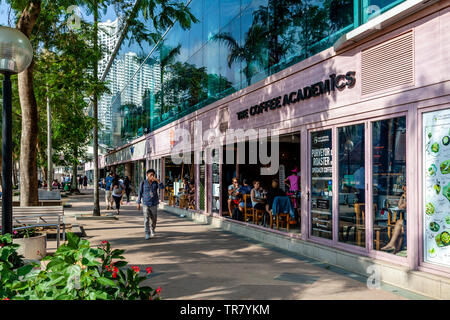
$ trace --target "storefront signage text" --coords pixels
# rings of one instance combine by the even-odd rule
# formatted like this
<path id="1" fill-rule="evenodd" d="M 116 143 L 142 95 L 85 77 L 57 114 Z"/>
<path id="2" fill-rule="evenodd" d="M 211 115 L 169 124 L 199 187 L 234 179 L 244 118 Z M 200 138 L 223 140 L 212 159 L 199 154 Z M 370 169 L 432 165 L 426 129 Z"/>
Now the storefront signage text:
<path id="1" fill-rule="evenodd" d="M 297 90 L 283 96 L 279 96 L 275 98 L 265 101 L 260 104 L 252 106 L 251 107 L 237 113 L 238 120 L 240 120 L 266 112 L 280 108 L 284 106 L 288 105 L 327 93 L 331 93 L 331 91 L 335 91 L 336 89 L 341 90 L 345 89 L 346 87 L 350 88 L 354 86 L 356 82 L 355 76 L 356 72 L 350 71 L 345 74 L 340 74 L 338 75 L 334 74 L 330 75 L 330 79 L 327 79 Z"/>

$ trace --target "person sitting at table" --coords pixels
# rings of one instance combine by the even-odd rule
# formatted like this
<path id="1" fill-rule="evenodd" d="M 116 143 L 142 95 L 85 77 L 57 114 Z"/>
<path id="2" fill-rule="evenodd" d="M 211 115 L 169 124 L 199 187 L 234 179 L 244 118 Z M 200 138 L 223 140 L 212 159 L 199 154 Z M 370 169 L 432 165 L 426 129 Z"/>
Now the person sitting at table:
<path id="1" fill-rule="evenodd" d="M 247 179 L 243 179 L 243 186 L 239 188 L 238 193 L 239 199 L 240 201 L 238 207 L 238 212 L 235 213 L 236 210 L 233 210 L 233 219 L 240 220 L 243 215 L 245 206 L 244 195 L 248 194 L 252 194 L 251 193 L 252 188 L 248 185 L 248 183 Z M 251 208 L 253 206 L 252 205 L 251 201 L 247 201 L 247 208 Z"/>
<path id="2" fill-rule="evenodd" d="M 250 194 L 251 198 L 252 207 L 256 210 L 264 210 L 265 212 L 265 202 L 263 190 L 260 185 L 260 181 L 256 179 L 253 183 L 254 188 L 252 189 Z"/>
<path id="3" fill-rule="evenodd" d="M 237 195 L 238 191 L 241 186 L 239 185 L 238 180 L 235 176 L 234 178 L 233 176 L 232 183 L 228 188 L 228 193 L 229 197 L 227 202 L 228 204 L 228 206 L 229 216 L 232 217 L 232 212 L 235 206 L 238 205 Z"/>
<path id="4" fill-rule="evenodd" d="M 380 249 L 383 251 L 391 252 L 395 254 L 401 250 L 403 244 L 404 232 L 404 217 L 396 221 L 393 231 L 392 236 L 388 244 Z M 399 201 L 397 206 L 399 210 L 406 210 L 406 185 L 402 186 L 403 193 Z"/>
<path id="5" fill-rule="evenodd" d="M 189 191 L 189 181 L 188 177 L 185 177 L 183 183 L 183 193 L 186 195 L 188 195 Z"/>
<path id="6" fill-rule="evenodd" d="M 270 222 L 270 218 L 269 213 L 271 216 L 272 212 L 272 208 L 273 202 L 275 197 L 280 196 L 286 196 L 285 192 L 279 188 L 279 184 L 278 179 L 273 179 L 272 182 L 271 188 L 269 188 L 269 189 L 266 196 L 266 205 L 265 207 L 267 215 L 264 216 L 264 226 L 269 220 Z"/>
<path id="7" fill-rule="evenodd" d="M 194 182 L 190 182 L 189 185 L 188 195 L 188 199 L 189 207 L 195 207 L 195 184 Z"/>

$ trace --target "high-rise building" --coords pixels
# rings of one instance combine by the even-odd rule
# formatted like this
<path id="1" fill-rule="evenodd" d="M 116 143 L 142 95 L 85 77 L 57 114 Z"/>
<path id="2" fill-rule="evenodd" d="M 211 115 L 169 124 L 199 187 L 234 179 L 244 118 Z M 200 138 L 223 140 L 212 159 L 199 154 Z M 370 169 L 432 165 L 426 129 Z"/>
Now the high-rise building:
<path id="1" fill-rule="evenodd" d="M 117 134 L 118 118 L 120 118 L 120 108 L 117 104 L 143 106 L 143 98 L 146 88 L 160 88 L 160 64 L 147 62 L 142 65 L 143 59 L 140 58 L 136 52 L 130 51 L 116 56 L 107 73 L 105 79 L 109 84 L 110 93 L 103 94 L 99 101 L 99 121 L 102 125 L 103 139 L 111 136 L 111 133 Z M 120 37 L 121 21 L 119 18 L 112 22 L 110 20 L 99 24 L 99 43 L 107 48 L 107 53 L 104 55 L 99 63 L 99 76 L 103 75 Z M 110 144 L 112 141 L 103 141 L 101 143 Z"/>

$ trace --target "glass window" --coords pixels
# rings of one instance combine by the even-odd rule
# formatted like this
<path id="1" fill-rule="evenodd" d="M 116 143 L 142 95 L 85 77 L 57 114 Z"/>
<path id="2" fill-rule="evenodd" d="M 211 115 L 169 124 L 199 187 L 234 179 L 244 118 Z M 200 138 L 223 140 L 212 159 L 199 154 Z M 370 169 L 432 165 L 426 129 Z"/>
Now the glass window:
<path id="1" fill-rule="evenodd" d="M 203 45 L 203 2 L 200 0 L 196 0 L 190 3 L 192 4 L 190 6 L 192 14 L 200 21 L 192 25 L 189 32 L 189 39 L 190 55 L 195 54 Z"/>
<path id="2" fill-rule="evenodd" d="M 212 166 L 211 164 L 212 172 L 212 207 L 212 212 L 215 213 L 219 213 L 220 207 L 220 178 L 219 149 L 212 149 L 214 150 L 210 151 L 212 156 Z"/>
<path id="3" fill-rule="evenodd" d="M 221 75 L 231 82 L 236 91 L 240 89 L 241 82 L 240 75 L 242 70 L 241 67 L 243 61 L 245 61 L 245 51 L 240 44 L 240 28 L 239 19 L 236 19 L 220 31 L 221 40 L 217 40 L 220 44 L 220 67 Z"/>
<path id="4" fill-rule="evenodd" d="M 339 167 L 339 241 L 363 247 L 365 247 L 365 239 L 364 235 L 365 227 L 365 152 L 364 144 L 365 140 L 365 124 L 359 124 L 345 127 L 338 128 L 339 154 L 338 152 Z"/>
<path id="5" fill-rule="evenodd" d="M 218 33 L 220 24 L 220 19 L 217 14 L 212 14 L 220 12 L 220 7 L 219 0 L 204 0 L 204 11 L 203 22 L 204 26 L 203 30 L 204 34 L 204 40 L 207 41 L 211 40 L 214 35 Z"/>
<path id="6" fill-rule="evenodd" d="M 215 16 L 216 18 L 220 19 L 220 27 L 221 29 L 228 25 L 239 13 L 240 11 L 240 0 L 221 0 L 219 1 L 220 5 L 220 11 L 218 15 L 216 13 Z"/>
<path id="7" fill-rule="evenodd" d="M 199 175 L 200 173 L 199 182 L 199 197 L 198 195 L 199 203 L 199 209 L 205 212 L 206 204 L 206 164 L 202 162 L 199 166 Z M 202 151 L 201 154 L 201 159 L 203 159 L 204 155 L 204 151 Z"/>
<path id="8" fill-rule="evenodd" d="M 332 129 L 320 131 L 311 133 L 311 220 L 311 235 L 328 239 L 332 239 Z"/>
<path id="9" fill-rule="evenodd" d="M 374 249 L 393 253 L 402 256 L 406 256 L 406 220 L 407 216 L 406 207 L 406 117 L 399 117 L 396 118 L 378 121 L 372 123 L 372 149 L 373 157 L 372 161 L 373 179 L 373 203 L 374 225 L 373 229 L 374 239 Z"/>

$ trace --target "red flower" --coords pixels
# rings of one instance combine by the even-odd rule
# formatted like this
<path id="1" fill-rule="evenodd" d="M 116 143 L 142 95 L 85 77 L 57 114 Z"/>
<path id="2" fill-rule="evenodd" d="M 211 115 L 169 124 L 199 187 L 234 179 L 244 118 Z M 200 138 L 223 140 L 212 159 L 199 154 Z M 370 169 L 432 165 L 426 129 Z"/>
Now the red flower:
<path id="1" fill-rule="evenodd" d="M 107 264 L 105 267 L 107 271 L 111 271 L 111 270 Z"/>
<path id="2" fill-rule="evenodd" d="M 117 272 L 114 272 L 112 275 L 113 278 L 117 278 Z"/>
<path id="3" fill-rule="evenodd" d="M 139 267 L 137 266 L 133 266 L 132 269 L 137 273 L 141 272 L 140 271 Z"/>
<path id="4" fill-rule="evenodd" d="M 0 247 L 4 247 L 5 245 L 6 244 L 2 243 L 1 242 Z"/>
<path id="5" fill-rule="evenodd" d="M 103 241 L 100 243 L 104 244 L 108 244 L 108 241 Z"/>
<path id="6" fill-rule="evenodd" d="M 153 271 L 152 267 L 148 267 L 146 268 L 147 274 L 148 274 L 152 273 L 152 269 Z"/>
<path id="7" fill-rule="evenodd" d="M 6 297 L 6 298 L 1 299 L 3 300 L 10 300 L 10 299 Z"/>
<path id="8" fill-rule="evenodd" d="M 161 290 L 161 287 L 159 287 L 156 289 L 156 293 L 159 294 L 160 294 Z"/>
<path id="9" fill-rule="evenodd" d="M 118 268 L 114 266 L 113 269 L 113 271 L 117 273 L 118 272 Z"/>

